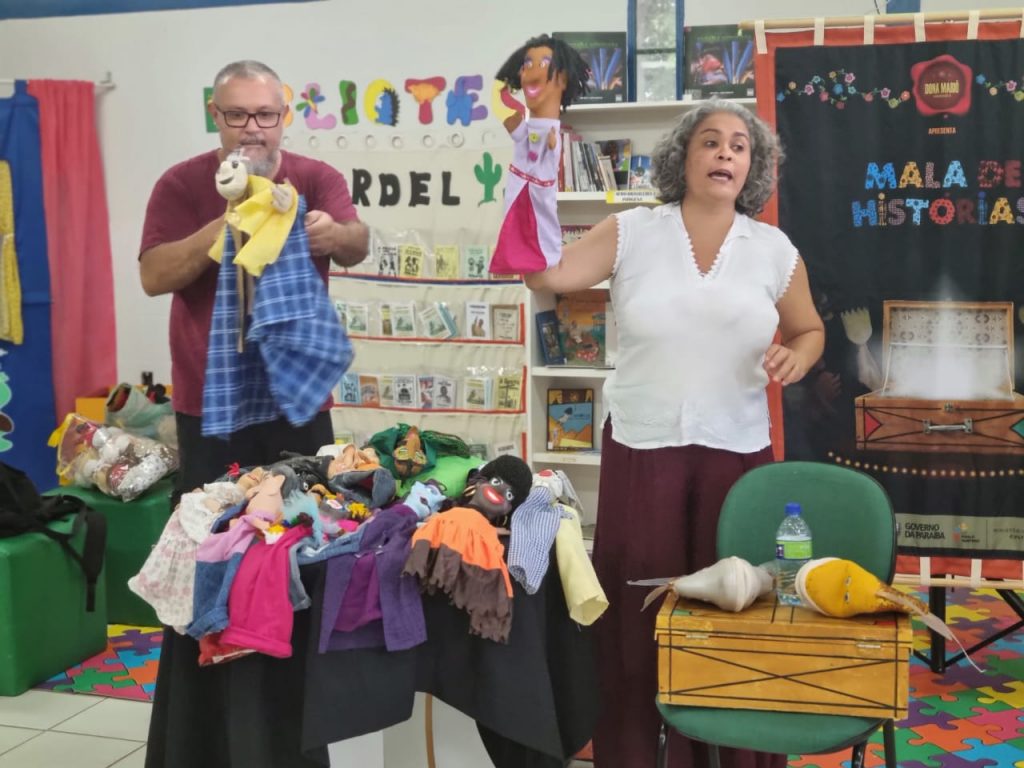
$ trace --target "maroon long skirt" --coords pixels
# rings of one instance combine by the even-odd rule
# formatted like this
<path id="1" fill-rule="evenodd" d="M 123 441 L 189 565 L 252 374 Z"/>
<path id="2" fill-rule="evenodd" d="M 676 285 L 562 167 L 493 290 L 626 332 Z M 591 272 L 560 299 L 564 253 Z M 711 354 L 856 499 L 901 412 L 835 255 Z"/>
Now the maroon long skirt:
<path id="1" fill-rule="evenodd" d="M 748 455 L 696 446 L 635 450 L 613 441 L 610 418 L 603 431 L 599 503 L 594 549 L 594 567 L 611 606 L 595 626 L 603 709 L 593 738 L 595 768 L 655 768 L 660 718 L 654 703 L 657 690 L 657 661 L 654 635 L 655 605 L 640 613 L 647 588 L 626 586 L 626 580 L 680 576 L 715 563 L 716 529 L 721 506 L 730 487 L 745 471 L 773 460 L 770 448 Z M 709 763 L 706 746 L 671 732 L 669 744 L 669 768 L 705 768 Z M 786 757 L 724 748 L 721 752 L 723 768 L 785 768 Z"/>

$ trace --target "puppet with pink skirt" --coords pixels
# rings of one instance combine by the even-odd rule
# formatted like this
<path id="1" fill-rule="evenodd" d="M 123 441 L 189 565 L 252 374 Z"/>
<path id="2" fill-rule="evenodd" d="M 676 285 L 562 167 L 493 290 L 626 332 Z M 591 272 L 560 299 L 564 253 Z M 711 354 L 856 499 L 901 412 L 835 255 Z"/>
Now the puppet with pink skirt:
<path id="1" fill-rule="evenodd" d="M 489 269 L 492 274 L 517 274 L 543 271 L 557 264 L 561 256 L 561 231 L 557 215 L 556 200 L 559 162 L 561 157 L 560 113 L 580 95 L 587 92 L 588 69 L 585 60 L 567 43 L 544 34 L 529 40 L 509 58 L 495 76 L 513 90 L 523 90 L 529 117 L 518 111 L 505 119 L 504 124 L 514 142 L 513 153 L 505 190 L 505 214 Z"/>

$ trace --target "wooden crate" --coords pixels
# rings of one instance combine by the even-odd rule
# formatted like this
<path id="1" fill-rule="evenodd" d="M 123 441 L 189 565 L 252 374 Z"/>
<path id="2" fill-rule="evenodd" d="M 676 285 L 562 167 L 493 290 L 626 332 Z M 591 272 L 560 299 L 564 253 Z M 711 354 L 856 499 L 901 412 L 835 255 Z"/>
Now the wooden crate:
<path id="1" fill-rule="evenodd" d="M 970 453 L 975 454 L 1024 454 L 1024 396 L 1013 391 L 1014 363 L 1013 303 L 1009 302 L 956 302 L 884 301 L 883 310 L 882 346 L 886 354 L 883 363 L 885 382 L 880 389 L 855 399 L 857 448 L 863 450 Z M 968 398 L 960 392 L 968 372 L 976 372 L 986 380 L 986 397 Z M 923 385 L 934 386 L 936 397 L 926 397 L 914 392 Z M 942 392 L 944 386 L 953 386 L 953 391 Z M 961 380 L 950 384 L 950 376 Z"/>
<path id="2" fill-rule="evenodd" d="M 710 604 L 686 600 L 669 593 L 656 619 L 659 675 L 659 700 L 665 704 L 901 718 L 907 716 L 909 660 L 912 635 L 909 619 L 905 614 L 874 614 L 845 619 L 827 617 L 807 609 L 777 605 L 774 595 L 762 598 L 742 613 L 725 612 Z"/>

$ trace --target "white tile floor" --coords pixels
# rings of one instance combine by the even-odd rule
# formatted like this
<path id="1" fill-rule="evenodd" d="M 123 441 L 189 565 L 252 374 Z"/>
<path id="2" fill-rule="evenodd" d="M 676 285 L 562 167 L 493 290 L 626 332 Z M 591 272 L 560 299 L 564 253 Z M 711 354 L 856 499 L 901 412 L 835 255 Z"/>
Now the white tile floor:
<path id="1" fill-rule="evenodd" d="M 151 704 L 86 695 L 31 690 L 17 697 L 0 697 L 0 768 L 144 768 Z M 398 761 L 411 764 L 394 768 L 412 768 L 413 764 L 424 764 L 419 760 L 396 754 Z M 592 764 L 573 761 L 570 768 L 592 768 Z M 417 735 L 423 725 L 416 724 Z"/>
<path id="2" fill-rule="evenodd" d="M 145 761 L 145 748 L 151 708 L 151 704 L 85 695 L 31 690 L 17 697 L 0 697 L 0 768 L 142 768 Z"/>

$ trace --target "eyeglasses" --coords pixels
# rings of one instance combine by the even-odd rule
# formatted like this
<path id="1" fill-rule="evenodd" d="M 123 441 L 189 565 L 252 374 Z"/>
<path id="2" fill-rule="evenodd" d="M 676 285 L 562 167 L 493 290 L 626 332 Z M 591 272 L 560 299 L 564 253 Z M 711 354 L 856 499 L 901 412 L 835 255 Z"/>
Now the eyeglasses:
<path id="1" fill-rule="evenodd" d="M 227 126 L 237 128 L 245 128 L 251 120 L 255 120 L 257 126 L 265 129 L 274 128 L 279 124 L 282 112 L 265 110 L 253 113 L 242 110 L 225 110 L 216 105 L 213 106 L 221 113 Z"/>

